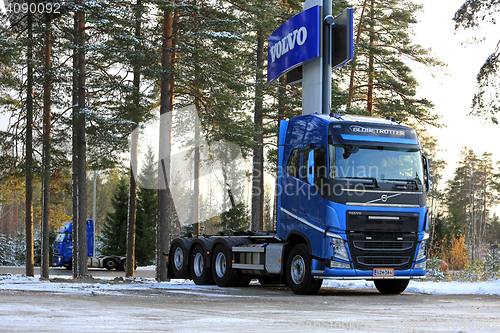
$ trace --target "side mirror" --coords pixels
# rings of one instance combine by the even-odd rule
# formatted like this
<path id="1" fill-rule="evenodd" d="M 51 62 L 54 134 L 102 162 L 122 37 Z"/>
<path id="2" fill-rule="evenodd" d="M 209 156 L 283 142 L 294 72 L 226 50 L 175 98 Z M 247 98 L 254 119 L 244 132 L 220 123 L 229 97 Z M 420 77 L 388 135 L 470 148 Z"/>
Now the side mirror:
<path id="1" fill-rule="evenodd" d="M 424 182 L 426 189 L 426 193 L 428 193 L 430 191 L 431 187 L 431 178 L 430 173 L 429 162 L 426 156 L 424 155 L 422 155 L 422 159 L 424 170 Z"/>
<path id="2" fill-rule="evenodd" d="M 307 178 L 308 182 L 312 185 L 314 185 L 314 150 L 311 150 L 308 155 L 308 169 Z"/>

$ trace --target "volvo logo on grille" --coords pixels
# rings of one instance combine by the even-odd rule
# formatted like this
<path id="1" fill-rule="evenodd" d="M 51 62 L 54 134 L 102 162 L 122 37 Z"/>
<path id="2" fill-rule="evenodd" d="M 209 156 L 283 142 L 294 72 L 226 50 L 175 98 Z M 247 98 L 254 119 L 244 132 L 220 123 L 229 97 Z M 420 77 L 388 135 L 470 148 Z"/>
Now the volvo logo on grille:
<path id="1" fill-rule="evenodd" d="M 381 196 L 381 198 L 382 202 L 386 202 L 388 200 L 388 196 L 385 194 Z"/>

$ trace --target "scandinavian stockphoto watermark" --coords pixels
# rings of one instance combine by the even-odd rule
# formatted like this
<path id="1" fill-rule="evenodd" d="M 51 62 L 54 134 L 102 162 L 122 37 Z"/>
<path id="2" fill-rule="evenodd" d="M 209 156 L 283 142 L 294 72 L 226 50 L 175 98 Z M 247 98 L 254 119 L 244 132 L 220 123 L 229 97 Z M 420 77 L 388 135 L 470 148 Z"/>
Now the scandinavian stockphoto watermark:
<path id="1" fill-rule="evenodd" d="M 196 135 L 196 131 L 201 132 L 201 124 L 195 107 L 191 105 L 160 116 L 158 133 L 171 133 L 170 146 L 165 142 L 160 142 L 160 147 L 172 146 L 170 153 L 167 149 L 162 149 L 158 158 L 158 168 L 157 177 L 146 182 L 139 182 L 139 186 L 148 189 L 164 189 L 168 187 L 171 193 L 179 219 L 182 225 L 188 225 L 194 223 L 191 216 L 192 208 L 192 199 L 195 177 L 195 163 L 194 159 L 195 149 L 199 150 L 199 165 L 198 176 L 200 192 L 200 219 L 205 220 L 229 210 L 232 206 L 240 203 L 244 198 L 244 193 L 247 177 L 247 165 L 242 156 L 241 148 L 235 144 L 221 141 L 208 143 L 204 138 L 203 134 Z M 140 129 L 136 128 L 132 133 L 131 146 L 133 150 L 137 142 L 142 143 L 140 137 Z M 131 164 L 135 178 L 140 172 L 137 161 L 137 152 L 133 152 Z M 166 140 L 166 136 L 161 137 Z M 155 139 L 159 142 L 160 138 Z"/>
<path id="2" fill-rule="evenodd" d="M 406 320 L 398 322 L 389 322 L 382 320 L 359 320 L 355 319 L 345 320 L 318 320 L 296 321 L 291 322 L 292 328 L 296 330 L 314 330 L 329 331 L 340 330 L 344 331 L 349 330 L 364 330 L 372 331 L 397 330 L 402 332 L 415 331 L 419 332 L 445 330 L 457 330 L 461 331 L 465 330 L 475 331 L 492 330 L 496 328 L 500 328 L 500 321 L 497 319 L 489 319 L 485 318 L 484 320 L 468 319 L 438 319 L 416 320 Z"/>
<path id="3" fill-rule="evenodd" d="M 144 148 L 144 136 L 152 132 L 161 133 L 171 133 L 170 144 L 160 142 L 160 136 L 153 139 L 161 147 L 154 150 L 160 152 L 155 177 L 138 182 L 139 187 L 149 189 L 169 189 L 171 193 L 181 225 L 193 224 L 193 200 L 195 181 L 198 178 L 200 203 L 200 219 L 205 220 L 229 210 L 248 198 L 250 194 L 258 195 L 261 188 L 251 188 L 251 161 L 243 159 L 241 149 L 237 144 L 221 141 L 208 143 L 201 130 L 201 125 L 195 106 L 191 105 L 160 116 L 157 129 L 149 129 L 147 133 L 141 133 L 141 128 L 136 128 L 131 135 L 131 165 L 134 176 L 137 178 L 141 171 L 139 165 L 137 146 Z M 297 166 L 297 170 L 287 165 L 278 169 L 277 176 L 287 176 L 290 181 L 277 184 L 276 195 L 299 196 L 306 200 L 317 198 L 319 194 L 330 196 L 344 196 L 347 186 L 350 197 L 364 195 L 366 185 L 372 185 L 373 180 L 379 173 L 376 166 L 352 166 L 348 165 L 341 167 L 334 166 L 329 169 L 325 166 L 314 167 L 316 176 L 313 183 L 308 181 L 309 166 Z M 349 183 L 327 182 L 315 181 L 329 174 L 342 175 Z M 199 163 L 195 163 L 195 150 L 199 150 Z M 198 177 L 196 179 L 194 166 L 199 164 Z M 367 173 L 375 177 L 365 178 Z M 161 138 L 167 141 L 167 135 Z M 296 178 L 290 178 L 291 173 Z M 167 150 L 169 145 L 172 151 Z M 255 170 L 254 174 L 261 171 Z"/>

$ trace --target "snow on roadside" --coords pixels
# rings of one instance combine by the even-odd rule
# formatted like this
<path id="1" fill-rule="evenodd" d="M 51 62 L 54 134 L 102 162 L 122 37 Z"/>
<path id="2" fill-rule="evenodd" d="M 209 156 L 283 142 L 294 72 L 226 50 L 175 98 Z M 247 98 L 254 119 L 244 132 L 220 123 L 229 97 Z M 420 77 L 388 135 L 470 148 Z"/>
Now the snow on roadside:
<path id="1" fill-rule="evenodd" d="M 57 275 L 51 277 L 52 281 L 44 280 L 38 276 L 28 277 L 21 275 L 6 274 L 0 276 L 0 291 L 42 291 L 56 293 L 105 294 L 119 295 L 121 291 L 159 290 L 163 289 L 168 291 L 193 293 L 202 292 L 206 295 L 207 290 L 214 296 L 224 296 L 218 293 L 219 288 L 215 286 L 196 286 L 192 281 L 175 279 L 168 282 L 157 282 L 153 279 L 139 278 L 132 279 L 110 278 L 94 278 L 95 282 L 73 282 L 71 276 L 63 276 Z M 405 291 L 409 292 L 432 294 L 464 294 L 487 295 L 500 295 L 500 279 L 495 281 L 479 282 L 437 282 L 421 280 L 412 280 Z M 375 289 L 373 282 L 361 280 L 344 281 L 332 280 L 324 280 L 322 288 L 332 288 L 352 290 Z M 256 281 L 251 284 L 258 284 Z"/>
<path id="2" fill-rule="evenodd" d="M 406 290 L 407 292 L 411 292 L 431 294 L 470 294 L 493 295 L 500 295 L 500 278 L 499 280 L 482 282 L 437 282 L 422 280 L 411 280 L 409 285 Z M 345 281 L 327 280 L 323 282 L 323 287 L 331 287 L 347 289 L 375 289 L 373 282 L 361 280 L 359 281 Z"/>

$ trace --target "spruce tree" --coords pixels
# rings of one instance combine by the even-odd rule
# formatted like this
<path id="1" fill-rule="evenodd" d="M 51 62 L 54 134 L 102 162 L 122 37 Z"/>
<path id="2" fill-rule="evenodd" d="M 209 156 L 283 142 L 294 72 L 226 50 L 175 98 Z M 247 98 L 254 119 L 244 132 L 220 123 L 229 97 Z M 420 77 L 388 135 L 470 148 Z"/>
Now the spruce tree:
<path id="1" fill-rule="evenodd" d="M 135 257 L 139 265 L 148 265 L 153 263 L 155 259 L 155 244 L 157 216 L 158 211 L 157 190 L 155 190 L 157 179 L 157 163 L 155 155 L 150 146 L 148 149 L 142 169 L 138 179 L 138 196 L 136 220 Z"/>
<path id="2" fill-rule="evenodd" d="M 107 255 L 115 255 L 124 256 L 126 253 L 126 239 L 128 208 L 128 179 L 125 177 L 121 177 L 111 201 L 111 204 L 114 209 L 114 212 L 108 213 L 106 217 L 104 226 L 101 237 L 102 245 L 101 253 Z"/>

